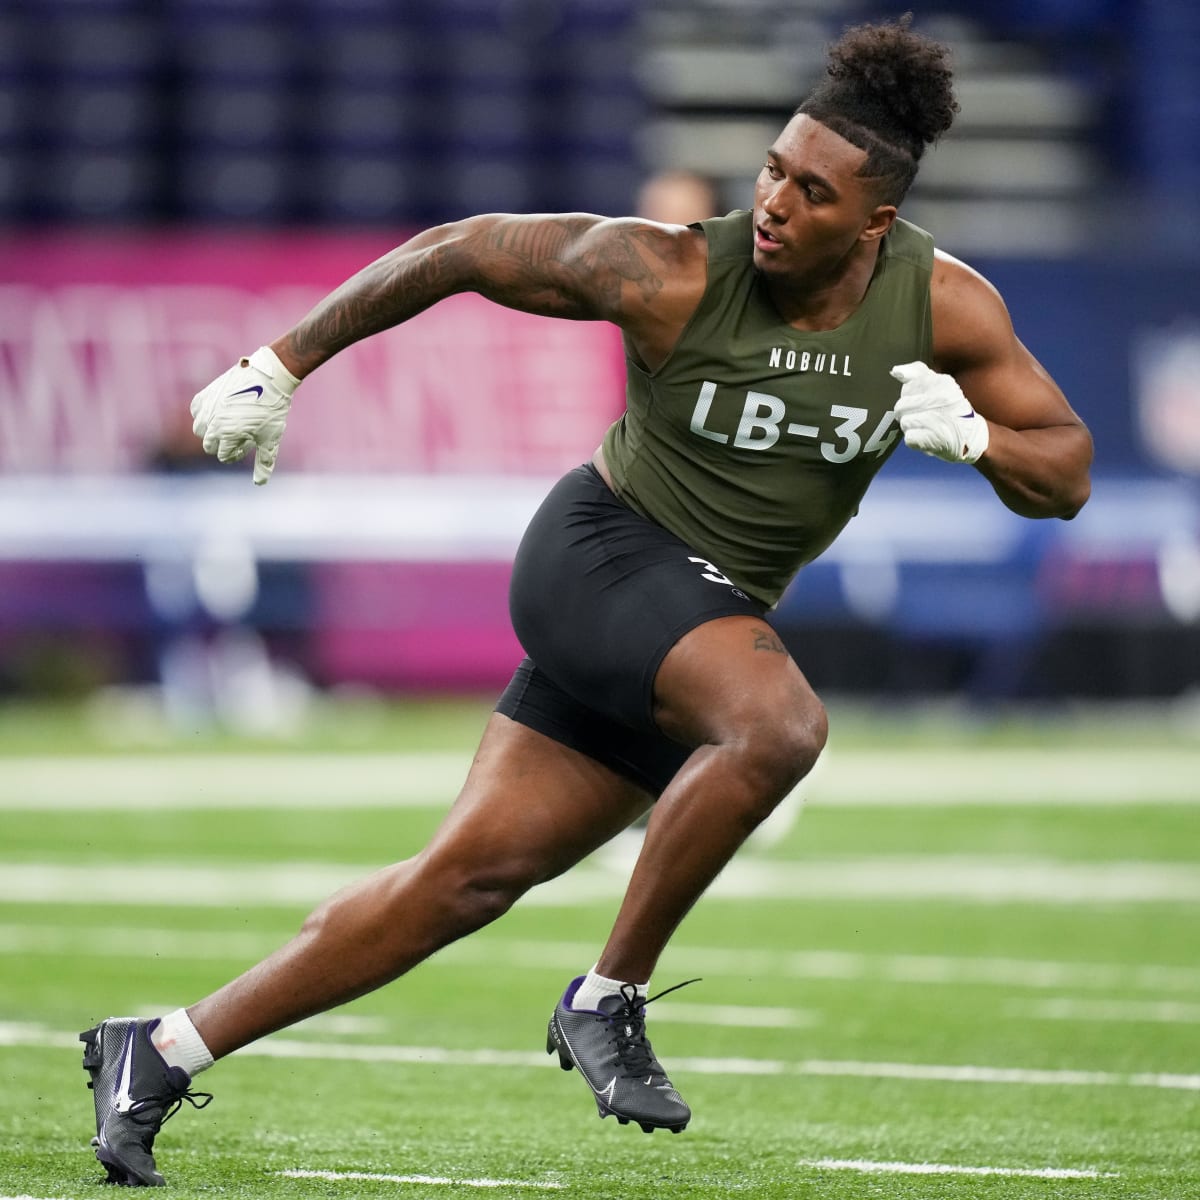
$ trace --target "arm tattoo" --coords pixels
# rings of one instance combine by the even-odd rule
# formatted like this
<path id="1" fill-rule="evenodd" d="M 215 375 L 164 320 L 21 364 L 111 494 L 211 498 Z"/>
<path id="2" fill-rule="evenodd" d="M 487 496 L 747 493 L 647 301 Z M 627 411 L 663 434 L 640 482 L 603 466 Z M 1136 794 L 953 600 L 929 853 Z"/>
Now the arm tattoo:
<path id="1" fill-rule="evenodd" d="M 576 319 L 620 320 L 624 288 L 631 284 L 641 302 L 649 301 L 664 286 L 656 265 L 660 260 L 654 239 L 665 236 L 651 229 L 585 216 L 480 218 L 423 233 L 364 269 L 324 299 L 289 333 L 289 347 L 307 372 L 352 343 L 403 322 L 454 292 L 474 291 L 505 306 L 542 315 Z"/>
<path id="2" fill-rule="evenodd" d="M 501 304 L 541 314 L 578 319 L 615 319 L 619 314 L 624 284 L 633 283 L 642 299 L 649 299 L 661 289 L 662 281 L 651 264 L 656 255 L 648 231 L 613 225 L 589 244 L 586 237 L 598 224 L 590 216 L 508 221 L 489 232 L 482 247 L 486 278 L 477 290 Z"/>
<path id="3" fill-rule="evenodd" d="M 755 651 L 765 651 L 785 655 L 789 654 L 787 649 L 774 631 L 768 628 L 757 628 L 753 630 Z"/>
<path id="4" fill-rule="evenodd" d="M 451 290 L 443 287 L 440 295 L 424 296 L 436 290 L 448 256 L 440 246 L 418 254 L 402 254 L 403 248 L 363 269 L 319 303 L 289 335 L 290 348 L 307 371 L 355 342 L 405 321 Z"/>

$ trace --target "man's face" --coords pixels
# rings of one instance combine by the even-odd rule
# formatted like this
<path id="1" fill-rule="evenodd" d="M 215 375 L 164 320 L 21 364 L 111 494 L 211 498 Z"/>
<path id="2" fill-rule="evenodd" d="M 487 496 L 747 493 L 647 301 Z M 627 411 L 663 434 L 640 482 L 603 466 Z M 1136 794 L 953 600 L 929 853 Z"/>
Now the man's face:
<path id="1" fill-rule="evenodd" d="M 854 174 L 866 159 L 866 153 L 805 114 L 793 117 L 769 151 L 755 186 L 754 221 L 754 263 L 766 275 L 778 278 L 819 279 L 837 266 L 869 227 L 879 207 L 867 181 Z"/>

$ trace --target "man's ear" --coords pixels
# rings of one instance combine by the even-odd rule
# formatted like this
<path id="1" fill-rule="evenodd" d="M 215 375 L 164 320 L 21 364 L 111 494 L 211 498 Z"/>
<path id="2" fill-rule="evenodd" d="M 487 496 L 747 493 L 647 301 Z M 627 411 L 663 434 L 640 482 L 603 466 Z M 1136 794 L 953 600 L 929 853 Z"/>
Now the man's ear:
<path id="1" fill-rule="evenodd" d="M 883 237 L 891 228 L 897 216 L 897 208 L 893 205 L 880 205 L 873 210 L 860 234 L 860 240 L 867 242 L 875 241 Z"/>

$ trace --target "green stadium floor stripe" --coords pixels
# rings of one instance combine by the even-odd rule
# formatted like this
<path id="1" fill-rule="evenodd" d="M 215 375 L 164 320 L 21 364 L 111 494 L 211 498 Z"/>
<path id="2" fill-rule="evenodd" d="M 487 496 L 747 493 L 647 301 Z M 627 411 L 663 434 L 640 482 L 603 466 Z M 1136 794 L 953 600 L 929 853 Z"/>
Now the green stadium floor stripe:
<path id="1" fill-rule="evenodd" d="M 749 900 L 948 901 L 988 904 L 1027 903 L 1066 905 L 1165 903 L 1200 904 L 1200 864 L 1144 861 L 1085 862 L 984 855 L 882 856 L 858 859 L 781 861 L 745 855 L 730 864 L 706 893 L 706 903 Z M 367 873 L 369 866 L 348 864 L 247 862 L 232 866 L 198 865 L 193 862 L 83 863 L 0 861 L 0 901 L 23 903 L 131 904 L 151 895 L 157 907 L 310 906 Z M 531 891 L 518 902 L 523 906 L 572 908 L 620 900 L 627 885 L 627 875 L 583 866 Z"/>
<path id="2" fill-rule="evenodd" d="M 456 796 L 472 760 L 469 753 L 209 753 L 60 756 L 16 756 L 0 758 L 0 809 L 76 811 L 181 808 L 303 808 L 445 806 Z M 963 748 L 896 750 L 839 749 L 834 744 L 799 791 L 809 803 L 866 806 L 1118 806 L 1148 804 L 1200 804 L 1200 750 L 1179 747 L 1137 751 L 1125 747 L 1052 749 Z"/>
<path id="3" fill-rule="evenodd" d="M 865 1160 L 814 1159 L 798 1161 L 799 1167 L 817 1170 L 849 1171 L 876 1174 L 993 1176 L 1047 1179 L 1080 1179 L 1119 1178 L 1116 1173 L 1084 1169 L 1062 1168 L 1013 1168 L 989 1166 L 969 1166 L 933 1163 L 878 1162 Z"/>
<path id="4" fill-rule="evenodd" d="M 673 1073 L 752 1077 L 805 1077 L 881 1079 L 915 1083 L 951 1083 L 1046 1087 L 1121 1087 L 1175 1091 L 1200 1092 L 1200 1074 L 1007 1067 L 960 1064 L 933 1064 L 828 1060 L 791 1060 L 695 1056 L 672 1058 Z M 236 1051 L 237 1056 L 298 1060 L 383 1063 L 412 1066 L 526 1068 L 557 1066 L 557 1061 L 543 1052 L 490 1049 L 466 1050 L 435 1046 L 301 1041 L 276 1034 Z M 41 1047 L 59 1049 L 78 1044 L 78 1034 L 53 1031 L 34 1023 L 0 1023 L 0 1045 Z"/>

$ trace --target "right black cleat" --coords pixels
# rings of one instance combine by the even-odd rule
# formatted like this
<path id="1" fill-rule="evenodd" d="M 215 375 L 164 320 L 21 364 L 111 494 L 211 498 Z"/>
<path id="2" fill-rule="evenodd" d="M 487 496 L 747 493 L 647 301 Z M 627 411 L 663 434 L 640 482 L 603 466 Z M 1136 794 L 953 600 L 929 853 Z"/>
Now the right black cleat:
<path id="1" fill-rule="evenodd" d="M 96 1135 L 91 1141 L 97 1160 L 107 1169 L 107 1183 L 129 1186 L 164 1186 L 164 1177 L 158 1172 L 152 1153 L 154 1139 L 163 1123 L 186 1101 L 199 1109 L 211 1102 L 211 1094 L 190 1092 L 190 1077 L 181 1068 L 168 1066 L 149 1037 L 158 1022 L 128 1018 L 110 1018 L 78 1036 L 85 1047 L 82 1064 L 91 1076 L 88 1086 L 94 1093 Z"/>
<path id="2" fill-rule="evenodd" d="M 604 997 L 598 1010 L 576 1010 L 570 1005 L 582 981 L 583 976 L 573 981 L 557 1005 L 548 1027 L 547 1053 L 557 1052 L 562 1070 L 577 1068 L 593 1091 L 601 1119 L 612 1113 L 622 1125 L 635 1121 L 647 1134 L 664 1127 L 676 1133 L 683 1131 L 691 1117 L 691 1111 L 668 1078 L 645 1035 L 645 1005 L 667 992 L 643 1001 L 630 984 L 623 985 L 620 996 Z"/>

